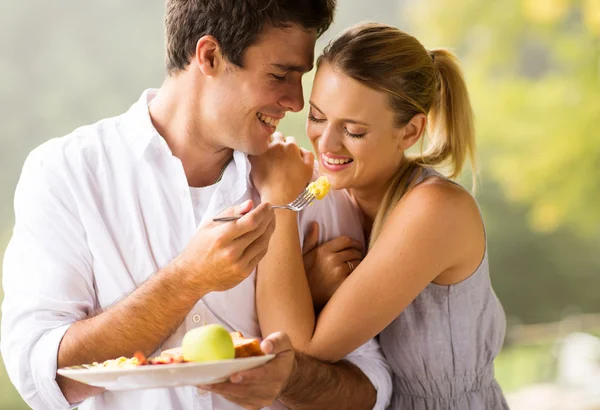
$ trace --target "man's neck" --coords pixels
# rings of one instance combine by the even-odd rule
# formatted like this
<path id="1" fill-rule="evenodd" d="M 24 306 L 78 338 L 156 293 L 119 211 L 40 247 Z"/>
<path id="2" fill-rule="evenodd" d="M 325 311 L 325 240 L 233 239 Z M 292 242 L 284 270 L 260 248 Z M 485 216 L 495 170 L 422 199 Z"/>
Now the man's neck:
<path id="1" fill-rule="evenodd" d="M 231 159 L 233 152 L 230 148 L 219 146 L 203 135 L 201 128 L 202 120 L 198 117 L 200 100 L 196 97 L 201 93 L 192 91 L 195 84 L 189 87 L 182 87 L 180 83 L 186 81 L 185 72 L 182 78 L 168 78 L 150 104 L 149 110 L 152 123 L 160 135 L 164 138 L 172 152 L 182 163 L 189 186 L 194 187 L 201 187 L 213 184 L 219 177 L 223 168 Z M 182 88 L 189 91 L 181 93 Z"/>

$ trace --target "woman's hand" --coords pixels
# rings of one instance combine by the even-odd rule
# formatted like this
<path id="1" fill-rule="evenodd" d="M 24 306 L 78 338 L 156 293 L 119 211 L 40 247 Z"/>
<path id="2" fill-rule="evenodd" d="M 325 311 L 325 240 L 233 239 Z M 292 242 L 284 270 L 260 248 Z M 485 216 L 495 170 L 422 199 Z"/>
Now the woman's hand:
<path id="1" fill-rule="evenodd" d="M 363 247 L 361 243 L 347 236 L 342 236 L 318 246 L 319 223 L 313 222 L 310 231 L 304 239 L 303 252 L 303 259 L 308 281 L 316 311 L 320 311 L 342 283 L 360 263 L 363 258 Z"/>
<path id="2" fill-rule="evenodd" d="M 253 183 L 260 195 L 263 202 L 267 201 L 274 205 L 284 205 L 294 200 L 306 187 L 312 177 L 314 164 L 314 155 L 310 151 L 300 148 L 293 137 L 284 137 L 282 133 L 273 133 L 272 140 L 266 153 L 259 156 L 251 156 L 250 160 L 252 167 L 251 175 Z"/>

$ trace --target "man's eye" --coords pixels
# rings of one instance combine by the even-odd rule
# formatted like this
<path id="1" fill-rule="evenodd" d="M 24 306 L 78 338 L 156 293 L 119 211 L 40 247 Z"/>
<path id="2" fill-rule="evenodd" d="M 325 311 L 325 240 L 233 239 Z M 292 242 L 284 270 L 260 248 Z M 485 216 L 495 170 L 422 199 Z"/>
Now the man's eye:
<path id="1" fill-rule="evenodd" d="M 280 76 L 275 74 L 271 74 L 273 78 L 274 78 L 279 81 L 285 81 L 286 77 L 284 76 Z"/>

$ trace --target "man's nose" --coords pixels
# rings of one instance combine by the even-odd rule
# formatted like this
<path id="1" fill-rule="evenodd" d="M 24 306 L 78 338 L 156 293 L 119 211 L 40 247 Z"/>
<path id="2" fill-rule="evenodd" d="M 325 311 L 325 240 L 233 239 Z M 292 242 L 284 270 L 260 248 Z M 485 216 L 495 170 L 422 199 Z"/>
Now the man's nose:
<path id="1" fill-rule="evenodd" d="M 304 103 L 303 89 L 301 80 L 297 80 L 299 81 L 295 81 L 288 86 L 284 95 L 280 100 L 280 104 L 289 111 L 298 112 L 302 110 Z"/>

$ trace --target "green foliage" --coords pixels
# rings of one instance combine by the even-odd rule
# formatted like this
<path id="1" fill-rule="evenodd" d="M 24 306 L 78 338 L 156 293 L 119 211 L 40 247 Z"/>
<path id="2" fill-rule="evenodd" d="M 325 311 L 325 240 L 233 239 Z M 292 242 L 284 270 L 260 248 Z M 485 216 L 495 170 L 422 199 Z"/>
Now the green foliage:
<path id="1" fill-rule="evenodd" d="M 504 392 L 510 392 L 530 384 L 551 380 L 554 368 L 553 349 L 553 344 L 539 344 L 537 345 L 526 345 L 509 347 L 504 349 L 496 359 L 494 365 L 496 378 Z"/>
<path id="2" fill-rule="evenodd" d="M 498 181 L 509 199 L 528 205 L 528 219 L 534 230 L 550 232 L 565 226 L 575 228 L 578 234 L 597 234 L 600 220 L 600 180 L 596 166 L 600 158 L 600 132 L 597 126 L 600 120 L 600 3 L 596 0 L 581 1 L 569 0 L 509 0 L 501 2 L 462 1 L 460 7 L 451 2 L 428 0 L 418 4 L 413 25 L 418 35 L 427 46 L 450 45 L 460 54 L 469 84 L 477 119 L 477 129 L 482 148 L 481 167 Z"/>

